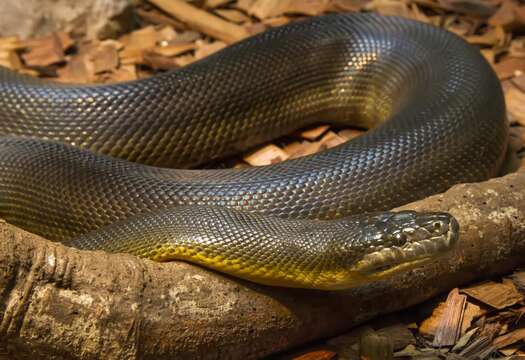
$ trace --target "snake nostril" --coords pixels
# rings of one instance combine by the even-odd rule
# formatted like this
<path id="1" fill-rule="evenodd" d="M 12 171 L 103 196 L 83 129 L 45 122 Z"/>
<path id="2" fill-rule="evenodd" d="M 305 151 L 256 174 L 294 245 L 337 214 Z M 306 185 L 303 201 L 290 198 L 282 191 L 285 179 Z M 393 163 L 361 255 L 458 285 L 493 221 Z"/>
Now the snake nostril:
<path id="1" fill-rule="evenodd" d="M 443 222 L 439 221 L 436 221 L 432 224 L 433 230 L 436 233 L 441 233 L 445 231 L 446 231 L 447 227 L 446 226 Z"/>

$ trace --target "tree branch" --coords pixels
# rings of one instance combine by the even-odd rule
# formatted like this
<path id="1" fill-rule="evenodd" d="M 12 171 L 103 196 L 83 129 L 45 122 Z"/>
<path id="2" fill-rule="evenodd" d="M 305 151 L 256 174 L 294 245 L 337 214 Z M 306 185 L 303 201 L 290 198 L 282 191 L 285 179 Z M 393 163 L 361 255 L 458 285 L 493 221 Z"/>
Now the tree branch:
<path id="1" fill-rule="evenodd" d="M 188 358 L 255 358 L 296 346 L 315 339 L 340 333 L 379 314 L 394 311 L 425 300 L 439 293 L 477 278 L 509 272 L 520 263 L 525 252 L 525 173 L 517 173 L 482 183 L 456 186 L 447 192 L 403 207 L 418 210 L 449 211 L 461 222 L 461 236 L 458 248 L 441 259 L 426 264 L 405 274 L 371 285 L 344 292 L 327 292 L 265 287 L 233 279 L 181 262 L 160 264 L 121 254 L 80 251 L 47 241 L 4 223 L 0 223 L 0 352 L 8 353 L 10 358 L 33 358 L 37 357 L 86 359 L 103 358 L 179 359 Z"/>

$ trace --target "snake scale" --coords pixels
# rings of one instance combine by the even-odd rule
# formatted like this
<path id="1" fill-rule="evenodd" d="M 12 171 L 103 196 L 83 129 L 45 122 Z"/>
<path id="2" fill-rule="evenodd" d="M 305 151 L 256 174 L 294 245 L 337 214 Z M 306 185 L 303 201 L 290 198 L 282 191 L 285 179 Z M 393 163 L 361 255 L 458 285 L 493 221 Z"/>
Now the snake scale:
<path id="1" fill-rule="evenodd" d="M 451 215 L 442 213 L 388 212 L 390 208 L 443 191 L 456 183 L 479 181 L 496 175 L 505 154 L 508 132 L 503 94 L 498 79 L 478 50 L 449 32 L 411 20 L 368 14 L 333 14 L 296 22 L 253 36 L 186 67 L 138 81 L 105 85 L 64 85 L 22 75 L 0 68 L 0 217 L 29 231 L 74 247 L 131 253 L 156 260 L 185 260 L 262 284 L 323 289 L 341 289 L 355 286 L 432 259 L 455 245 L 459 226 Z M 243 169 L 187 169 L 321 121 L 341 126 L 352 124 L 372 129 L 359 138 L 317 154 L 268 166 Z"/>

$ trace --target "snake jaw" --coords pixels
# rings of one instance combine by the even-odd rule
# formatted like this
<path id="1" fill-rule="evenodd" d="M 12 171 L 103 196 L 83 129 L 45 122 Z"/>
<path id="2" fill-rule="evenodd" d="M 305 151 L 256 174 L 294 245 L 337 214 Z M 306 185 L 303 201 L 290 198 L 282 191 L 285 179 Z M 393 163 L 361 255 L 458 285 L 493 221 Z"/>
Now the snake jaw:
<path id="1" fill-rule="evenodd" d="M 450 250 L 455 246 L 459 237 L 459 224 L 451 215 L 443 213 L 429 213 L 423 214 L 411 213 L 415 216 L 421 216 L 424 220 L 417 228 L 411 227 L 407 227 L 400 230 L 402 234 L 406 237 L 404 243 L 400 245 L 383 246 L 380 250 L 374 251 L 364 255 L 355 265 L 352 270 L 367 278 L 381 278 L 415 266 L 423 262 L 433 259 Z M 431 220 L 434 216 L 436 220 Z"/>

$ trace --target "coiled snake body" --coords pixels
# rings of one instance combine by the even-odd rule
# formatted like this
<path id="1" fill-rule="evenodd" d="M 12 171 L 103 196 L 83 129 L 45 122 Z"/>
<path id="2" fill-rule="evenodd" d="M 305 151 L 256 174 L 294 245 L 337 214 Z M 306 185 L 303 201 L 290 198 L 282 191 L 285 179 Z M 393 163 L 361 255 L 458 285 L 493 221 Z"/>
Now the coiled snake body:
<path id="1" fill-rule="evenodd" d="M 0 70 L 0 217 L 30 231 L 80 248 L 130 252 L 158 260 L 183 259 L 264 284 L 327 289 L 346 288 L 396 271 L 450 248 L 457 238 L 457 223 L 449 214 L 384 213 L 362 214 L 387 209 L 442 191 L 457 183 L 483 180 L 496 175 L 506 150 L 507 132 L 502 91 L 498 79 L 478 51 L 451 33 L 413 21 L 370 14 L 330 15 L 298 22 L 257 35 L 185 68 L 139 81 L 101 86 L 77 86 L 56 84 Z M 340 125 L 355 124 L 374 128 L 363 136 L 322 153 L 265 167 L 221 170 L 166 169 L 200 164 L 319 121 Z"/>

